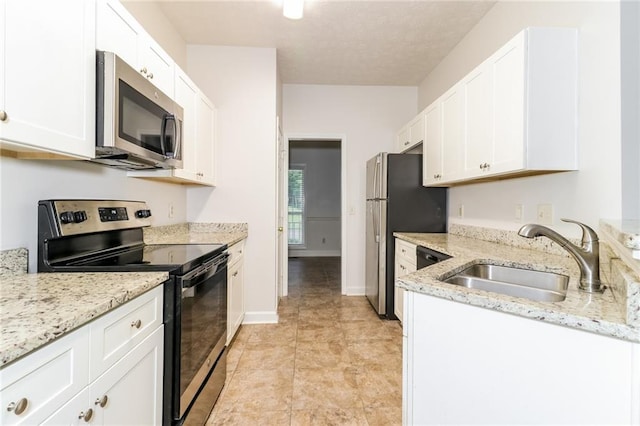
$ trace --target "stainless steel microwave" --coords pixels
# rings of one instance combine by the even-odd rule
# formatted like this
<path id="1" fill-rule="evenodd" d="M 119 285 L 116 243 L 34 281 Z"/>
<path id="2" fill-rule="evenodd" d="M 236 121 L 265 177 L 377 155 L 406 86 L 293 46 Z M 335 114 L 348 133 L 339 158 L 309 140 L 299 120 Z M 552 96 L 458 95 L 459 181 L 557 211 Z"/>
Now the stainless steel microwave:
<path id="1" fill-rule="evenodd" d="M 97 51 L 96 132 L 96 158 L 91 161 L 127 170 L 137 170 L 182 167 L 183 108 L 162 92 L 142 75 L 112 52 Z"/>

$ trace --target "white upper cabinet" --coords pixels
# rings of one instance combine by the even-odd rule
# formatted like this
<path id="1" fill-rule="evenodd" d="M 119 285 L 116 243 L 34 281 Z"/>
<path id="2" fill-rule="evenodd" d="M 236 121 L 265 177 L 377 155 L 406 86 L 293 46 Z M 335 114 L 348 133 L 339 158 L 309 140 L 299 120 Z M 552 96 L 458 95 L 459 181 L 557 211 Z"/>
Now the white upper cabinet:
<path id="1" fill-rule="evenodd" d="M 200 91 L 197 98 L 197 115 L 196 124 L 197 128 L 196 135 L 196 163 L 197 171 L 196 175 L 198 182 L 207 185 L 215 185 L 215 159 L 217 110 L 211 101 Z"/>
<path id="2" fill-rule="evenodd" d="M 577 114 L 577 30 L 569 28 L 529 28 L 522 31 L 466 76 L 435 102 L 441 110 L 442 177 L 434 180 L 432 172 L 424 178 L 426 186 L 445 186 L 479 180 L 546 173 L 557 171 L 577 170 L 578 131 Z M 431 148 L 425 146 L 425 156 Z M 427 120 L 427 135 L 430 130 Z M 427 136 L 427 145 L 432 143 Z"/>
<path id="3" fill-rule="evenodd" d="M 425 118 L 422 112 L 415 117 L 398 132 L 396 139 L 395 152 L 406 152 L 412 149 L 418 145 L 424 142 L 425 134 Z"/>
<path id="4" fill-rule="evenodd" d="M 423 183 L 425 186 L 437 182 L 442 178 L 443 170 L 442 148 L 443 144 L 442 135 L 442 115 L 440 102 L 434 102 L 424 111 L 425 123 L 425 142 L 423 145 Z"/>
<path id="5" fill-rule="evenodd" d="M 63 2 L 44 1 L 35 3 L 22 0 L 1 0 L 0 5 L 0 81 L 0 137 L 2 149 L 15 152 L 17 156 L 32 156 L 37 158 L 41 152 L 60 154 L 64 157 L 93 158 L 95 148 L 95 2 L 83 0 L 70 0 Z"/>
<path id="6" fill-rule="evenodd" d="M 136 69 L 169 97 L 174 97 L 174 61 L 145 31 L 142 27 L 118 0 L 98 0 L 97 8 L 96 49 L 115 53 L 131 66 Z"/>

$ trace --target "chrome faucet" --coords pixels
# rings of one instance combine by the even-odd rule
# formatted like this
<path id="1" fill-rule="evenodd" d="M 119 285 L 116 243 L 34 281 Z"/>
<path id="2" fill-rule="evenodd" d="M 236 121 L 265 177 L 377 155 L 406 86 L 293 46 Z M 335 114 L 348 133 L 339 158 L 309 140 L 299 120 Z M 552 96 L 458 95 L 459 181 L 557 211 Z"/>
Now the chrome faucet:
<path id="1" fill-rule="evenodd" d="M 605 287 L 600 280 L 599 267 L 599 242 L 597 234 L 593 229 L 582 223 L 572 220 L 563 218 L 562 221 L 577 224 L 582 228 L 582 247 L 576 246 L 563 236 L 549 228 L 536 224 L 529 224 L 522 226 L 518 232 L 519 235 L 528 238 L 532 238 L 540 236 L 545 236 L 558 244 L 573 256 L 579 266 L 581 274 L 580 278 L 579 289 L 591 293 L 604 291 Z"/>

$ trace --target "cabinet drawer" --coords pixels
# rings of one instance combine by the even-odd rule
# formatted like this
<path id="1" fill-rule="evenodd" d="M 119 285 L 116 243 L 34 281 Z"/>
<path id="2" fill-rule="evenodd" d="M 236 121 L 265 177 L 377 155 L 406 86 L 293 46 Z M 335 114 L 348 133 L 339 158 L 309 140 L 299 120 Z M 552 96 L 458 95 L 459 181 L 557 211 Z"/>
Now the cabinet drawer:
<path id="1" fill-rule="evenodd" d="M 416 245 L 405 241 L 404 240 L 396 239 L 396 250 L 395 255 L 405 260 L 410 263 L 414 266 L 416 265 Z"/>
<path id="2" fill-rule="evenodd" d="M 25 424 L 35 424 L 39 423 L 85 387 L 88 383 L 89 371 L 89 330 L 85 327 L 59 339 L 31 354 L 0 370 L 0 424 L 4 425 Z M 27 403 L 23 412 L 19 402 L 24 399 Z M 15 407 L 9 412 L 10 405 Z M 16 413 L 21 410 L 21 414 Z"/>
<path id="3" fill-rule="evenodd" d="M 228 262 L 229 267 L 236 263 L 243 256 L 245 240 L 241 240 L 228 248 L 229 259 Z"/>
<path id="4" fill-rule="evenodd" d="M 91 349 L 90 358 L 91 362 L 90 377 L 92 381 L 123 357 L 128 352 L 161 325 L 163 320 L 162 285 L 155 288 L 90 323 L 90 339 Z"/>

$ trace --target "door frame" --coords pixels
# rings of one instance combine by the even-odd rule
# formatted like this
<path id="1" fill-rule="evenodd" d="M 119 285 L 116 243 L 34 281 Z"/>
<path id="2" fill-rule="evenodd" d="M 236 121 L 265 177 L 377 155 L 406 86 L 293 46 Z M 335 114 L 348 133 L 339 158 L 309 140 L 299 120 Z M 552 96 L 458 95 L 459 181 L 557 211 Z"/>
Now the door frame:
<path id="1" fill-rule="evenodd" d="M 346 296 L 347 269 L 348 261 L 347 238 L 347 149 L 347 139 L 345 134 L 321 133 L 287 133 L 284 138 L 284 156 L 287 160 L 288 165 L 289 151 L 289 145 L 290 141 L 340 141 L 341 169 L 341 214 L 340 222 L 341 226 L 341 294 Z M 284 269 L 282 288 L 280 294 L 285 297 L 288 293 L 288 238 L 283 238 L 282 240 L 285 247 L 283 251 L 287 255 L 282 259 L 278 259 Z M 287 211 L 288 199 L 288 179 L 282 179 L 282 181 L 279 176 L 279 182 L 283 182 L 284 197 L 282 197 L 282 204 L 278 206 L 278 215 Z M 288 236 L 287 222 L 285 219 L 284 224 L 284 235 Z"/>

